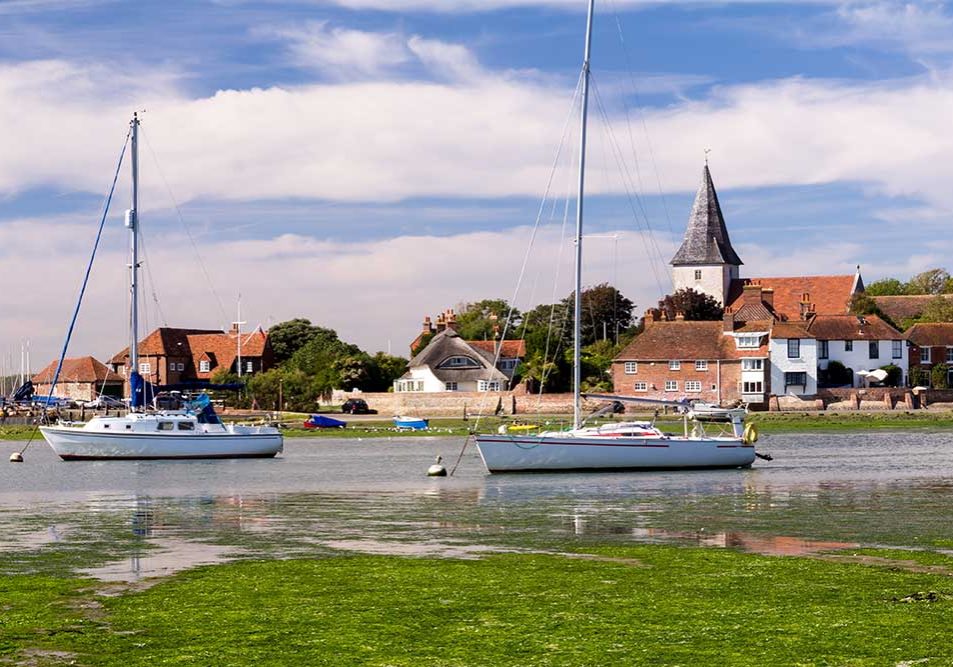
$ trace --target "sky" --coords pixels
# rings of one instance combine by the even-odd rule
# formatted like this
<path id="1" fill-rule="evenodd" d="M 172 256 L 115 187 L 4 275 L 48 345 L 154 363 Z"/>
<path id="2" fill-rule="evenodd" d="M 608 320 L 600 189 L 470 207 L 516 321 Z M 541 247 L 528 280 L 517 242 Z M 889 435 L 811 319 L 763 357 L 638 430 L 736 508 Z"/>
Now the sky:
<path id="1" fill-rule="evenodd" d="M 580 0 L 0 0 L 0 371 L 17 372 L 26 340 L 35 371 L 60 354 L 133 112 L 140 112 L 141 221 L 144 250 L 143 326 L 226 327 L 241 317 L 245 329 L 303 316 L 367 350 L 405 355 L 425 316 L 483 298 L 504 298 L 524 309 L 563 298 L 573 290 L 571 262 L 579 143 L 579 86 L 587 3 Z M 707 155 L 743 277 L 851 273 L 860 265 L 866 281 L 948 265 L 953 191 L 953 5 L 940 1 L 596 0 L 585 207 L 584 285 L 612 282 L 643 311 L 671 289 L 668 262 L 679 244 Z M 68 353 L 107 359 L 128 344 L 128 233 L 122 221 L 131 196 L 127 153 Z"/>

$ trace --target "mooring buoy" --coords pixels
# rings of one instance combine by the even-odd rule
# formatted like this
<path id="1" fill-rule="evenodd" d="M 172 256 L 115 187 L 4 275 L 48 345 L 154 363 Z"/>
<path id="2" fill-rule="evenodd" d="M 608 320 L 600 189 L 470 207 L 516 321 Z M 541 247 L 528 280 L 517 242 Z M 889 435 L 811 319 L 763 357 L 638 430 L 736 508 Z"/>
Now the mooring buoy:
<path id="1" fill-rule="evenodd" d="M 442 457 L 438 455 L 434 464 L 429 467 L 427 473 L 428 476 L 447 476 L 447 471 L 445 467 L 441 465 Z"/>
<path id="2" fill-rule="evenodd" d="M 19 452 L 15 452 L 10 455 L 9 460 L 12 463 L 23 462 L 23 455 Z"/>

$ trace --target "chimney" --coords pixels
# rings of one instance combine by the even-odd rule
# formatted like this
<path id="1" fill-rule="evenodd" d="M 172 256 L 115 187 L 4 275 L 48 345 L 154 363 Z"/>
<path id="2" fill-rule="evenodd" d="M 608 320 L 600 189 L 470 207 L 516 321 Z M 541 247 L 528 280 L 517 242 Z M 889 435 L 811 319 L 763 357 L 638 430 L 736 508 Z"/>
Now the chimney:
<path id="1" fill-rule="evenodd" d="M 236 323 L 232 323 L 230 331 L 230 334 L 234 335 L 238 335 L 239 331 L 239 325 L 236 321 Z"/>
<path id="2" fill-rule="evenodd" d="M 426 335 L 434 332 L 433 325 L 430 316 L 425 316 L 422 326 L 422 334 Z"/>
<path id="3" fill-rule="evenodd" d="M 744 286 L 742 300 L 743 305 L 757 305 L 762 303 L 762 296 L 763 290 L 761 285 L 753 283 Z"/>
<path id="4" fill-rule="evenodd" d="M 761 299 L 763 303 L 773 310 L 774 308 L 774 292 L 773 288 L 762 288 Z"/>
<path id="5" fill-rule="evenodd" d="M 677 310 L 675 316 L 675 321 L 685 321 L 685 317 L 683 311 L 679 310 Z"/>
<path id="6" fill-rule="evenodd" d="M 723 321 L 723 332 L 730 333 L 734 331 L 734 314 L 731 308 L 724 308 Z"/>
<path id="7" fill-rule="evenodd" d="M 807 320 L 811 317 L 814 310 L 814 307 L 811 301 L 809 293 L 805 292 L 802 295 L 799 305 L 799 311 L 802 320 Z"/>
<path id="8" fill-rule="evenodd" d="M 444 316 L 443 314 L 437 316 L 436 323 L 436 327 L 435 329 L 437 333 L 443 332 L 447 327 Z"/>
<path id="9" fill-rule="evenodd" d="M 447 327 L 455 331 L 457 330 L 457 323 L 455 315 L 453 309 L 448 309 L 445 314 L 446 329 Z"/>
<path id="10" fill-rule="evenodd" d="M 656 320 L 656 311 L 650 308 L 646 310 L 643 320 L 643 328 L 646 329 L 650 327 Z"/>

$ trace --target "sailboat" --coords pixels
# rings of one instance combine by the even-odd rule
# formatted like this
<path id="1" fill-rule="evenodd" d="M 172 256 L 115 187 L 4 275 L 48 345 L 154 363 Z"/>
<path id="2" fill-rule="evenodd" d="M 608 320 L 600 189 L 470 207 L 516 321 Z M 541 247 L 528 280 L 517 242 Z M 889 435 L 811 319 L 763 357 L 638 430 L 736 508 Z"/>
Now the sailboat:
<path id="1" fill-rule="evenodd" d="M 594 0 L 589 0 L 583 65 L 579 170 L 576 219 L 573 372 L 573 426 L 567 431 L 546 431 L 532 434 L 507 432 L 505 425 L 497 434 L 477 435 L 475 439 L 484 464 L 490 473 L 525 471 L 688 469 L 749 467 L 756 457 L 753 441 L 757 438 L 751 426 L 745 427 L 743 410 L 725 411 L 724 422 L 731 426 L 725 435 L 709 436 L 689 405 L 676 402 L 652 401 L 658 404 L 673 406 L 683 412 L 684 424 L 681 434 L 665 434 L 651 422 L 626 422 L 587 427 L 581 419 L 581 318 L 583 214 L 586 156 L 586 140 Z M 634 397 L 611 396 L 590 397 L 608 401 L 645 401 Z"/>
<path id="2" fill-rule="evenodd" d="M 270 426 L 226 424 L 216 415 L 207 394 L 201 394 L 197 400 L 183 403 L 182 409 L 166 410 L 150 410 L 147 405 L 151 387 L 139 373 L 138 341 L 139 297 L 138 141 L 139 119 L 135 113 L 130 125 L 132 182 L 132 208 L 126 212 L 125 223 L 131 232 L 130 375 L 131 406 L 127 415 L 115 417 L 97 417 L 80 424 L 64 423 L 39 427 L 42 435 L 56 453 L 64 460 L 114 460 L 264 458 L 273 457 L 283 450 L 283 438 L 278 429 Z"/>

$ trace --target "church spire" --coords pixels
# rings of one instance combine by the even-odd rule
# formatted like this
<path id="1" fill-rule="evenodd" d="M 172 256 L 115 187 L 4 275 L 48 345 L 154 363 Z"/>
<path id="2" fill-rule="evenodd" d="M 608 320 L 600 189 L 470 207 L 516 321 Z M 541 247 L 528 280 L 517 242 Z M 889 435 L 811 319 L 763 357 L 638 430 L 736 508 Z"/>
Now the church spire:
<path id="1" fill-rule="evenodd" d="M 731 245 L 716 192 L 706 159 L 702 182 L 696 195 L 683 242 L 671 262 L 672 266 L 689 265 L 704 265 L 721 264 L 739 266 L 743 263 Z"/>

